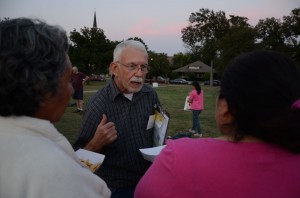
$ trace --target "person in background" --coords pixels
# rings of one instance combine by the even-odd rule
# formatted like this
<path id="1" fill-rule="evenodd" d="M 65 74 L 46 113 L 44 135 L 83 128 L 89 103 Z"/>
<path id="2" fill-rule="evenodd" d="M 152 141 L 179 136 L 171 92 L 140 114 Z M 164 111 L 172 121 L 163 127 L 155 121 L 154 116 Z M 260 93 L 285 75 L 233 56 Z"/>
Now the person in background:
<path id="1" fill-rule="evenodd" d="M 200 84 L 196 81 L 195 80 L 192 84 L 192 90 L 189 94 L 189 99 L 188 101 L 191 105 L 192 117 L 192 128 L 188 131 L 196 134 L 193 134 L 198 137 L 202 137 L 202 133 L 199 116 L 204 107 L 204 97 L 203 90 L 201 90 L 201 88 Z"/>
<path id="2" fill-rule="evenodd" d="M 104 181 L 82 165 L 72 147 L 65 137 L 59 133 L 52 123 L 59 121 L 65 110 L 74 91 L 70 82 L 72 71 L 71 63 L 68 56 L 68 39 L 65 31 L 59 27 L 49 25 L 37 19 L 17 18 L 0 22 L 0 117 L 0 197 L 11 198 L 35 198 L 40 197 L 47 198 L 60 197 L 67 198 L 82 197 L 89 198 L 110 197 L 110 191 Z"/>
<path id="3" fill-rule="evenodd" d="M 133 197 L 135 186 L 151 164 L 150 162 L 143 159 L 139 149 L 153 147 L 153 127 L 147 127 L 151 115 L 154 115 L 154 107 L 160 103 L 157 94 L 153 88 L 143 83 L 149 70 L 148 61 L 148 55 L 144 45 L 138 41 L 132 40 L 128 40 L 122 42 L 117 45 L 113 53 L 113 61 L 110 65 L 110 71 L 112 75 L 112 79 L 90 99 L 87 105 L 82 126 L 81 131 L 77 140 L 73 146 L 75 150 L 82 148 L 92 151 L 104 154 L 105 158 L 103 163 L 96 173 L 98 175 L 105 180 L 112 192 L 112 198 L 119 197 Z"/>
<path id="4" fill-rule="evenodd" d="M 83 112 L 83 86 L 85 82 L 90 78 L 83 73 L 78 71 L 78 69 L 75 65 L 73 68 L 72 85 L 74 89 L 73 99 L 76 101 L 76 106 L 77 108 L 75 112 Z"/>
<path id="5" fill-rule="evenodd" d="M 280 53 L 269 51 L 255 51 L 237 56 L 223 74 L 219 97 L 216 102 L 216 122 L 222 136 L 215 138 L 184 138 L 177 140 L 169 140 L 166 146 L 148 170 L 137 186 L 135 193 L 135 198 L 162 197 L 188 197 L 221 198 L 225 197 L 246 198 L 263 198 L 267 197 L 278 198 L 286 197 L 293 198 L 300 197 L 300 109 L 300 75 L 299 70 L 291 60 Z"/>

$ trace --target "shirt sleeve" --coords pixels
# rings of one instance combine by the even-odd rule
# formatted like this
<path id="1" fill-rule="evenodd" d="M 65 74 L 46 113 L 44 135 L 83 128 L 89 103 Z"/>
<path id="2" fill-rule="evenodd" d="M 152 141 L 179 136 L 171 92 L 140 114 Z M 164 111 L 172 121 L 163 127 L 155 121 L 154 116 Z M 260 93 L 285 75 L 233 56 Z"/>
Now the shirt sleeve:
<path id="1" fill-rule="evenodd" d="M 192 90 L 189 95 L 189 102 L 193 102 L 194 98 L 194 92 Z"/>
<path id="2" fill-rule="evenodd" d="M 98 106 L 102 106 L 101 103 L 98 103 L 90 99 L 91 103 L 90 105 L 89 103 L 86 109 L 80 132 L 74 144 L 73 143 L 73 147 L 75 151 L 79 149 L 79 148 L 83 148 L 93 137 L 96 131 L 97 127 L 100 122 L 102 118 L 102 112 L 99 112 L 100 107 Z"/>
<path id="3" fill-rule="evenodd" d="M 91 172 L 88 168 L 84 168 L 78 161 L 69 155 L 59 147 L 53 146 L 49 147 L 49 142 L 44 142 L 45 146 L 39 146 L 37 152 L 31 152 L 28 158 L 25 158 L 19 166 L 19 168 L 12 172 L 14 176 L 18 173 L 18 181 L 10 183 L 10 188 L 14 190 L 10 192 L 12 196 L 7 197 L 35 197 L 52 198 L 56 197 L 71 198 L 77 197 L 92 198 L 106 198 L 110 197 L 110 191 L 105 183 L 102 179 Z M 45 152 L 50 148 L 52 149 L 49 153 Z M 17 179 L 17 176 L 12 177 Z"/>

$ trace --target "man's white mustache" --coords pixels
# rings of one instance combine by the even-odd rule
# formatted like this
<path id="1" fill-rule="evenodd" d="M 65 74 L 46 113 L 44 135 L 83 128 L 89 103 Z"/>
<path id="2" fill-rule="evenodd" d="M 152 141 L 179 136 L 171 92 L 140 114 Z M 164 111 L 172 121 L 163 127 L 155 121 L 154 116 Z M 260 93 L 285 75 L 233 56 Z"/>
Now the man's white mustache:
<path id="1" fill-rule="evenodd" d="M 141 78 L 135 78 L 137 77 L 133 78 L 129 81 L 131 82 L 135 82 L 142 83 L 143 81 L 143 79 Z"/>

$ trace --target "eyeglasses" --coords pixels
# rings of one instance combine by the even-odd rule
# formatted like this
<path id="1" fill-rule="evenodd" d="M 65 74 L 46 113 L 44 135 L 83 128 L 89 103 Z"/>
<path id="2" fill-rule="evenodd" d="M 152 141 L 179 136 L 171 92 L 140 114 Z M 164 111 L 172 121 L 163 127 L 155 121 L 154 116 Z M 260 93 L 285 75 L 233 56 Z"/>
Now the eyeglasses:
<path id="1" fill-rule="evenodd" d="M 142 72 L 144 73 L 148 73 L 149 69 L 150 71 L 150 66 L 148 65 L 140 64 L 140 65 L 133 63 L 127 64 L 127 65 L 122 63 L 118 61 L 115 62 L 118 63 L 123 66 L 126 67 L 127 70 L 130 71 L 135 71 L 141 69 Z"/>

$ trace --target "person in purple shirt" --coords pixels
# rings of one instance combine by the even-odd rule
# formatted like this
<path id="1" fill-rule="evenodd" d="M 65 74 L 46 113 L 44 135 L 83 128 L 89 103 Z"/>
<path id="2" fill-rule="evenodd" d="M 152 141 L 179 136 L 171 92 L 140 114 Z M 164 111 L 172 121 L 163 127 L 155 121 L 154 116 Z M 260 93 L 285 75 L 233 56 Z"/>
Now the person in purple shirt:
<path id="1" fill-rule="evenodd" d="M 185 138 L 167 141 L 167 145 L 156 158 L 151 166 L 139 182 L 135 191 L 135 198 L 171 197 L 175 198 L 179 197 L 226 198 L 230 197 L 239 198 L 264 198 L 268 197 L 277 198 L 300 198 L 300 108 L 300 76 L 299 69 L 292 60 L 277 52 L 267 51 L 255 51 L 238 56 L 226 69 L 222 76 L 220 92 L 216 102 L 216 110 L 215 115 L 217 126 L 222 136 L 215 138 Z"/>
<path id="2" fill-rule="evenodd" d="M 72 85 L 74 89 L 73 99 L 76 100 L 76 106 L 77 108 L 75 112 L 83 112 L 83 86 L 85 82 L 90 78 L 83 73 L 78 71 L 78 69 L 75 65 L 73 68 Z"/>

